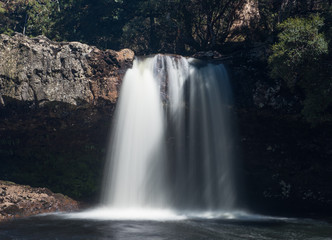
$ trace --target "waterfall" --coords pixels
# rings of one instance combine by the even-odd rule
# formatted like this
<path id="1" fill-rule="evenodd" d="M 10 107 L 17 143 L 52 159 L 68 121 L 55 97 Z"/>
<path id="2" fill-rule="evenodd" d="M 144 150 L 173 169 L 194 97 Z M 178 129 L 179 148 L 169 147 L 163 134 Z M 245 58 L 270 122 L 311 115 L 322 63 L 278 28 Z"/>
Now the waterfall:
<path id="1" fill-rule="evenodd" d="M 133 68 L 128 70 L 125 76 L 120 96 L 115 115 L 113 132 L 108 159 L 109 163 L 105 173 L 106 179 L 104 183 L 103 203 L 109 206 L 130 208 L 151 207 L 160 207 L 166 199 L 164 177 L 165 162 L 167 158 L 165 148 L 165 122 L 160 95 L 158 88 L 159 84 L 154 77 L 153 72 L 154 59 L 146 59 L 142 61 L 138 60 L 134 62 Z"/>
<path id="2" fill-rule="evenodd" d="M 232 96 L 227 73 L 223 65 L 209 64 L 193 59 L 188 59 L 178 56 L 157 55 L 152 57 L 135 59 L 132 69 L 127 71 L 122 85 L 113 123 L 112 136 L 105 173 L 103 189 L 102 202 L 106 208 L 119 210 L 134 209 L 142 211 L 149 209 L 170 209 L 176 212 L 183 211 L 233 211 L 236 198 L 233 169 L 232 120 L 230 116 Z"/>

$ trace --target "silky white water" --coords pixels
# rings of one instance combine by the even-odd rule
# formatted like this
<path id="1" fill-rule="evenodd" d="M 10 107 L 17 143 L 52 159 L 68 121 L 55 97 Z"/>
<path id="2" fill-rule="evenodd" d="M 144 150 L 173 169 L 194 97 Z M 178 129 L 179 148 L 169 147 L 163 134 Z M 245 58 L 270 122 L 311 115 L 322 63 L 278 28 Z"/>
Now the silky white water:
<path id="1" fill-rule="evenodd" d="M 215 213 L 226 216 L 228 212 L 234 211 L 236 200 L 235 181 L 233 171 L 233 146 L 231 120 L 230 116 L 231 94 L 227 73 L 223 65 L 205 64 L 197 60 L 176 56 L 156 55 L 156 56 L 135 60 L 132 68 L 127 71 L 123 81 L 113 123 L 112 135 L 105 173 L 102 198 L 103 208 L 98 210 L 111 218 L 120 215 L 147 218 L 163 217 L 167 219 L 193 214 L 200 215 L 205 212 L 211 216 Z"/>
<path id="2" fill-rule="evenodd" d="M 167 202 L 166 197 L 165 181 L 164 173 L 166 156 L 165 145 L 165 126 L 164 117 L 159 90 L 159 84 L 155 79 L 153 75 L 153 59 L 147 59 L 143 61 L 135 61 L 132 69 L 127 72 L 121 89 L 121 93 L 116 112 L 110 151 L 108 158 L 109 164 L 106 168 L 105 174 L 106 178 L 104 182 L 103 203 L 109 207 L 122 208 L 160 208 Z"/>

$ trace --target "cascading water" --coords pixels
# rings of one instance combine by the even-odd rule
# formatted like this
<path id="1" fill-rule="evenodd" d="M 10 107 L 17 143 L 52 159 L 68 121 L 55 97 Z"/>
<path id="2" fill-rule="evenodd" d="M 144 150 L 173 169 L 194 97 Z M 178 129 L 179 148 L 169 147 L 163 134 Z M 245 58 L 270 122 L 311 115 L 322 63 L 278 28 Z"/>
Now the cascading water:
<path id="1" fill-rule="evenodd" d="M 195 64 L 195 60 L 191 60 L 189 65 L 187 81 L 180 90 L 182 99 L 177 101 L 178 105 L 172 106 L 173 112 L 171 113 L 169 126 L 173 129 L 175 141 L 172 168 L 175 173 L 173 183 L 176 202 L 183 209 L 209 211 L 224 210 L 231 210 L 235 202 L 235 191 L 233 171 L 232 136 L 229 108 L 231 99 L 230 88 L 227 74 L 223 65 L 217 65 L 209 64 L 201 66 Z"/>
<path id="2" fill-rule="evenodd" d="M 153 57 L 142 59 L 136 59 L 132 68 L 126 73 L 115 115 L 115 119 L 108 163 L 105 172 L 105 177 L 102 201 L 105 206 L 114 209 L 167 209 L 195 211 L 208 211 L 231 210 L 235 201 L 234 182 L 232 167 L 232 150 L 229 111 L 231 96 L 227 73 L 223 65 L 203 64 L 197 60 L 174 56 L 157 55 Z"/>
<path id="3" fill-rule="evenodd" d="M 105 173 L 102 200 L 103 207 L 76 215 L 76 217 L 105 219 L 180 219 L 184 217 L 221 217 L 232 218 L 235 213 L 234 205 L 236 198 L 233 171 L 233 159 L 231 121 L 230 115 L 231 93 L 227 73 L 223 65 L 205 64 L 200 61 L 177 56 L 158 55 L 135 60 L 132 69 L 128 70 L 124 78 L 113 124 L 112 136 Z"/>
<path id="4" fill-rule="evenodd" d="M 115 115 L 115 123 L 111 143 L 109 157 L 109 162 L 105 174 L 106 178 L 104 182 L 103 203 L 109 207 L 131 208 L 160 207 L 166 202 L 164 176 L 165 162 L 167 158 L 165 148 L 165 122 L 159 90 L 159 84 L 155 79 L 153 73 L 153 59 L 147 59 L 143 61 L 136 60 L 132 69 L 127 71 L 121 90 L 121 94 Z"/>

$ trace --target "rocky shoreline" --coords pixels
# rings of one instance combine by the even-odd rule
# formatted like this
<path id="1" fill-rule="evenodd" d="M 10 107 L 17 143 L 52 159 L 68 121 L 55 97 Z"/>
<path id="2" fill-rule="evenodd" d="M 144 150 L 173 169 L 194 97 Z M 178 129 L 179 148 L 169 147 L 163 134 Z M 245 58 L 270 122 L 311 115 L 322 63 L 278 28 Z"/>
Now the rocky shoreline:
<path id="1" fill-rule="evenodd" d="M 52 193 L 49 189 L 45 188 L 35 188 L 28 186 L 24 185 L 20 185 L 10 182 L 0 181 L 0 222 L 8 220 L 13 219 L 31 216 L 39 214 L 57 212 L 66 212 L 77 211 L 80 207 L 80 203 L 66 196 L 59 193 Z"/>

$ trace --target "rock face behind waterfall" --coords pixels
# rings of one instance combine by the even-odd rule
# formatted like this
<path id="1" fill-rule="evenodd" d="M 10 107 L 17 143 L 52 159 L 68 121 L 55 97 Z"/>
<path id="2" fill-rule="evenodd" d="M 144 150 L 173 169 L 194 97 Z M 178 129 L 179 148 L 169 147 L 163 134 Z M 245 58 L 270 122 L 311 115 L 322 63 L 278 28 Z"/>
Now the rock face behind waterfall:
<path id="1" fill-rule="evenodd" d="M 119 51 L 103 50 L 77 42 L 54 42 L 42 36 L 31 38 L 18 34 L 10 37 L 1 33 L 0 38 L 0 174 L 0 180 L 8 180 L 33 186 L 45 186 L 56 192 L 61 192 L 74 198 L 91 200 L 97 194 L 100 183 L 101 172 L 107 141 L 108 130 L 124 73 L 132 64 L 134 53 L 128 49 Z"/>
<path id="2" fill-rule="evenodd" d="M 9 182 L 0 181 L 0 221 L 21 217 L 25 217 L 37 214 L 53 212 L 58 211 L 74 211 L 79 209 L 79 203 L 61 194 L 55 194 L 46 188 L 33 188 L 29 186 L 18 185 L 13 183 Z"/>

